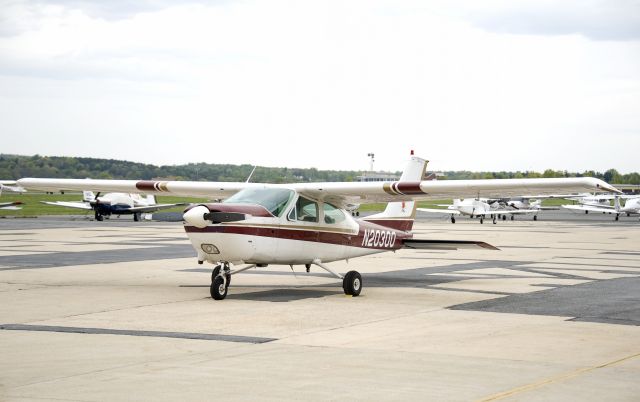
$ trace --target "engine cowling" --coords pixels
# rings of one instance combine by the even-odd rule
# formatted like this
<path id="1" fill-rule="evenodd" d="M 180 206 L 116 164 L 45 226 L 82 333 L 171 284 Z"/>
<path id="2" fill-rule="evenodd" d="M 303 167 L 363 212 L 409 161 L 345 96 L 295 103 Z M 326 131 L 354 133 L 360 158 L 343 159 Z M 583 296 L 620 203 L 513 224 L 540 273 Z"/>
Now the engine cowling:
<path id="1" fill-rule="evenodd" d="M 211 212 L 206 206 L 200 205 L 195 207 L 194 207 L 185 212 L 183 216 L 183 220 L 188 224 L 194 226 L 198 228 L 205 228 L 209 223 L 209 221 L 205 219 L 205 215 Z"/>

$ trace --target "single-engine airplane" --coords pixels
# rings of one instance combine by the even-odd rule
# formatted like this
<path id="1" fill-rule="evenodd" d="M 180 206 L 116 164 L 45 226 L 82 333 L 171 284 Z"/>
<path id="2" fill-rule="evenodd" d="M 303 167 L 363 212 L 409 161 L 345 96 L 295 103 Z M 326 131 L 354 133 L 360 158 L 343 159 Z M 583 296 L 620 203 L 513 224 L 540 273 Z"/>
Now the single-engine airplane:
<path id="1" fill-rule="evenodd" d="M 97 196 L 91 191 L 83 190 L 83 198 L 82 202 L 55 201 L 40 201 L 44 204 L 89 210 L 93 210 L 97 221 L 102 221 L 105 216 L 116 215 L 133 215 L 135 221 L 139 221 L 142 213 L 148 213 L 179 206 L 186 205 L 185 203 L 167 204 L 157 204 L 154 195 L 148 195 L 145 199 L 136 193 L 108 193 L 101 196 L 99 192 Z"/>
<path id="2" fill-rule="evenodd" d="M 619 191 L 602 181 L 594 178 L 515 179 L 421 181 L 428 161 L 412 155 L 399 181 L 389 182 L 345 182 L 266 184 L 239 182 L 205 182 L 49 179 L 24 178 L 17 182 L 26 189 L 55 190 L 79 190 L 87 188 L 97 191 L 140 192 L 150 194 L 168 194 L 216 199 L 223 198 L 224 202 L 195 205 L 186 209 L 183 217 L 185 230 L 197 254 L 198 263 L 209 262 L 215 264 L 211 278 L 210 294 L 214 300 L 226 298 L 232 275 L 257 266 L 278 265 L 305 265 L 308 270 L 313 264 L 342 280 L 344 294 L 355 296 L 360 294 L 363 284 L 361 274 L 354 270 L 347 272 L 344 276 L 334 271 L 326 263 L 404 248 L 437 249 L 453 249 L 471 247 L 496 248 L 483 242 L 414 239 L 411 230 L 415 216 L 415 201 L 432 198 L 453 198 L 472 193 L 494 198 L 529 193 L 545 193 L 593 191 Z M 346 205 L 388 201 L 385 211 L 381 213 L 356 219 L 344 209 Z M 234 270 L 230 269 L 236 264 L 249 264 Z"/>

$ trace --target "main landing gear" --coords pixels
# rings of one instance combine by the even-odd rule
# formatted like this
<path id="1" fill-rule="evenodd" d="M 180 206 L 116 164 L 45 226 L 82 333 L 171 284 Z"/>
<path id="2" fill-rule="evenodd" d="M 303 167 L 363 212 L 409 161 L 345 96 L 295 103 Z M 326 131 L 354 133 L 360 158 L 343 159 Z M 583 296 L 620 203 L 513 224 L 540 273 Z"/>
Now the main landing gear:
<path id="1" fill-rule="evenodd" d="M 456 223 L 455 217 L 452 215 L 450 219 L 451 219 L 451 223 L 454 224 Z"/>
<path id="2" fill-rule="evenodd" d="M 95 214 L 95 220 L 98 221 L 103 221 L 104 217 L 100 213 L 96 211 Z"/>
<path id="3" fill-rule="evenodd" d="M 252 264 L 239 269 L 231 270 L 229 262 L 221 262 L 212 270 L 210 292 L 212 298 L 216 300 L 223 300 L 227 295 L 229 286 L 231 282 L 231 275 L 256 267 L 256 264 Z"/>
<path id="4" fill-rule="evenodd" d="M 256 263 L 242 268 L 231 270 L 229 262 L 221 262 L 212 269 L 210 291 L 211 297 L 215 300 L 221 300 L 225 299 L 228 293 L 228 289 L 231 282 L 231 275 L 256 267 Z M 325 270 L 334 276 L 342 280 L 343 290 L 346 295 L 355 296 L 360 295 L 363 284 L 361 274 L 356 271 L 349 271 L 344 277 L 325 265 L 319 260 L 314 260 L 312 264 L 318 266 Z M 311 264 L 305 264 L 308 273 Z M 266 265 L 257 265 L 261 267 Z"/>

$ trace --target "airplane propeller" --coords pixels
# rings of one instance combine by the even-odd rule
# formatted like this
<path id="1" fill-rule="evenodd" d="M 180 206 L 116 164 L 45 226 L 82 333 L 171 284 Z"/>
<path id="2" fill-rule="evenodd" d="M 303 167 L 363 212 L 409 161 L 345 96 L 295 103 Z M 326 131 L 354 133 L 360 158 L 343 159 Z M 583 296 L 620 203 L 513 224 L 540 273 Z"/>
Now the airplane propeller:
<path id="1" fill-rule="evenodd" d="M 211 211 L 205 205 L 200 205 L 187 210 L 184 214 L 182 220 L 191 225 L 200 228 L 206 227 L 210 222 L 215 224 L 222 223 L 242 221 L 247 219 L 247 215 L 243 213 Z"/>

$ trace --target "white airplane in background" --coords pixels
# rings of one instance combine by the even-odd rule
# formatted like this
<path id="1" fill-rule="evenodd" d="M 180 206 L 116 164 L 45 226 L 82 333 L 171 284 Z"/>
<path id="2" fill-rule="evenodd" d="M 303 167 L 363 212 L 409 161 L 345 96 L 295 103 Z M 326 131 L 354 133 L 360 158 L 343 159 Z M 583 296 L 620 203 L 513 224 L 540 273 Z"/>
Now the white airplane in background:
<path id="1" fill-rule="evenodd" d="M 15 192 L 22 192 L 26 191 L 23 188 L 16 186 L 16 181 L 2 180 L 0 182 L 0 197 L 3 190 L 9 190 Z M 14 202 L 0 202 L 0 209 L 5 210 L 17 210 L 21 209 L 22 202 L 16 201 Z"/>
<path id="2" fill-rule="evenodd" d="M 619 192 L 615 188 L 596 178 L 504 179 L 435 181 L 421 181 L 427 162 L 412 155 L 399 181 L 389 182 L 345 182 L 266 184 L 239 182 L 192 182 L 170 181 L 101 180 L 48 179 L 26 178 L 18 181 L 24 188 L 43 190 L 75 190 L 90 189 L 97 191 L 140 192 L 150 194 L 164 194 L 226 199 L 220 203 L 207 203 L 189 207 L 183 215 L 185 231 L 197 254 L 198 263 L 209 262 L 215 264 L 211 278 L 210 295 L 217 300 L 226 298 L 232 275 L 254 267 L 265 267 L 269 265 L 305 265 L 308 270 L 313 263 L 341 280 L 345 294 L 355 296 L 360 294 L 363 284 L 361 274 L 354 270 L 342 275 L 330 268 L 327 263 L 403 248 L 448 249 L 471 247 L 495 248 L 483 242 L 422 239 L 414 239 L 411 231 L 415 216 L 415 200 L 454 198 L 471 193 L 489 197 L 513 196 L 527 192 L 544 194 L 563 192 L 602 191 Z M 356 219 L 344 209 L 346 205 L 388 201 L 383 213 Z M 230 269 L 236 264 L 249 264 L 234 270 Z"/>
<path id="3" fill-rule="evenodd" d="M 506 220 L 506 215 L 511 215 L 512 219 L 514 215 L 525 214 L 536 214 L 533 219 L 537 221 L 537 213 L 541 210 L 537 209 L 509 209 L 501 207 L 497 201 L 491 202 L 487 199 L 468 199 L 453 199 L 453 205 L 439 205 L 442 206 L 447 206 L 447 209 L 425 208 L 417 208 L 417 211 L 450 215 L 451 224 L 456 222 L 455 216 L 462 215 L 473 217 L 479 217 L 480 224 L 483 224 L 485 218 L 490 217 L 495 225 L 499 216 Z"/>
<path id="4" fill-rule="evenodd" d="M 603 205 L 592 205 L 588 204 L 576 205 L 562 205 L 562 208 L 577 211 L 584 211 L 585 213 L 594 212 L 600 212 L 604 213 L 615 214 L 615 220 L 618 221 L 621 214 L 626 214 L 627 216 L 636 215 L 640 215 L 640 195 L 600 195 L 601 199 L 609 198 L 608 199 L 607 203 Z M 626 200 L 624 206 L 621 206 L 620 201 L 621 198 Z M 612 206 L 609 201 L 613 199 L 615 204 Z"/>
<path id="5" fill-rule="evenodd" d="M 179 206 L 187 205 L 186 203 L 164 204 L 157 204 L 154 195 L 148 195 L 145 199 L 136 193 L 107 193 L 102 196 L 96 195 L 91 191 L 83 190 L 83 202 L 78 202 L 56 201 L 55 202 L 41 201 L 44 204 L 89 210 L 94 210 L 96 221 L 102 221 L 105 216 L 130 214 L 134 216 L 134 221 L 139 221 L 142 213 L 148 213 Z"/>

